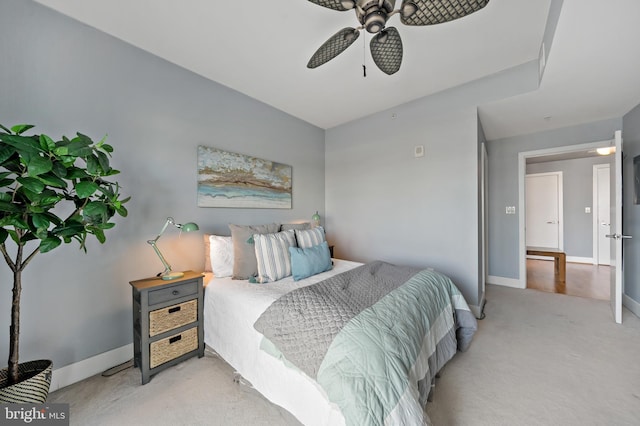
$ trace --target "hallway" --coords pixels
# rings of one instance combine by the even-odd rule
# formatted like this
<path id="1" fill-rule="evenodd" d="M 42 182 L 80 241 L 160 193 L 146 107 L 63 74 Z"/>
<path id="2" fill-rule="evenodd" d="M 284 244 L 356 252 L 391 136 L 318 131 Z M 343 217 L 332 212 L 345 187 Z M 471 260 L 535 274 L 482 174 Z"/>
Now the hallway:
<path id="1" fill-rule="evenodd" d="M 603 300 L 610 300 L 610 274 L 611 268 L 608 266 L 566 262 L 566 284 L 557 283 L 554 276 L 554 265 L 553 261 L 543 260 L 527 259 L 526 270 L 527 268 L 527 288 L 554 293 L 559 293 L 574 296 Z"/>

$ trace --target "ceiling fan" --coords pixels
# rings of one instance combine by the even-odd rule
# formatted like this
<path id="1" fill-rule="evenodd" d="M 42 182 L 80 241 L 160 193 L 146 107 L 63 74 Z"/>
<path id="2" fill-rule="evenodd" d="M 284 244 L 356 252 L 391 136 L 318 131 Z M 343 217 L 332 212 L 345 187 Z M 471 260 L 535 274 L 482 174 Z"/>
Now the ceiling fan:
<path id="1" fill-rule="evenodd" d="M 370 33 L 375 34 L 372 38 L 370 44 L 371 55 L 376 65 L 385 73 L 389 75 L 396 73 L 399 69 L 402 61 L 403 51 L 402 41 L 398 30 L 394 27 L 385 27 L 389 18 L 396 14 L 400 14 L 401 22 L 406 25 L 420 26 L 437 24 L 455 20 L 484 8 L 490 0 L 403 0 L 399 9 L 394 10 L 396 0 L 308 0 L 313 3 L 333 10 L 344 11 L 355 9 L 356 16 L 361 25 L 355 28 L 351 27 L 344 28 L 332 36 L 316 51 L 307 64 L 307 68 L 315 68 L 331 60 L 341 53 L 358 39 L 361 30 L 365 29 Z"/>

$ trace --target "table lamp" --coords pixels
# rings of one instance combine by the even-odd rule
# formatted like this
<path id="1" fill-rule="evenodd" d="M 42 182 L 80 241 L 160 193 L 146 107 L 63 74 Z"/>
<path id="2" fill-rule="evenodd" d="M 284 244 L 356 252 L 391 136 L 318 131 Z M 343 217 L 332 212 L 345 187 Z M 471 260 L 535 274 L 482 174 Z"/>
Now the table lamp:
<path id="1" fill-rule="evenodd" d="M 158 248 L 156 244 L 159 239 L 165 231 L 169 223 L 184 232 L 190 232 L 199 230 L 198 225 L 192 222 L 181 224 L 176 223 L 172 217 L 168 217 L 160 232 L 155 239 L 146 241 L 151 245 L 166 269 L 157 275 L 164 280 L 170 280 L 180 278 L 184 276 L 184 272 L 173 272 L 170 266 Z"/>

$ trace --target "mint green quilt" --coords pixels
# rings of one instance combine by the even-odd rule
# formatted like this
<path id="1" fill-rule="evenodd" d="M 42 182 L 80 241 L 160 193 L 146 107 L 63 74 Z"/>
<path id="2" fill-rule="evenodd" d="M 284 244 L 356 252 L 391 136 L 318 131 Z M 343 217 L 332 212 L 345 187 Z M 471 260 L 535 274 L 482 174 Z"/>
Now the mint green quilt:
<path id="1" fill-rule="evenodd" d="M 423 409 L 435 374 L 454 356 L 457 350 L 466 350 L 477 328 L 477 322 L 460 292 L 449 278 L 435 271 L 403 268 L 381 262 L 372 263 L 329 279 L 346 275 L 330 282 L 324 282 L 289 293 L 272 305 L 273 310 L 259 319 L 255 326 L 280 352 L 282 357 L 313 378 L 321 385 L 330 400 L 341 409 L 347 425 L 419 425 L 430 423 Z"/>

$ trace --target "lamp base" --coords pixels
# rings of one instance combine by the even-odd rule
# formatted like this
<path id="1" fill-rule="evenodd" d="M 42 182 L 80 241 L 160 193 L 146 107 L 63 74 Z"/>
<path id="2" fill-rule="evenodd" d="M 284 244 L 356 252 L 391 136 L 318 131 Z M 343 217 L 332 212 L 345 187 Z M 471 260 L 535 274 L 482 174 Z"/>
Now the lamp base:
<path id="1" fill-rule="evenodd" d="M 185 273 L 181 272 L 174 272 L 172 271 L 161 275 L 162 280 L 171 280 L 183 277 Z"/>

